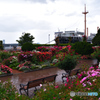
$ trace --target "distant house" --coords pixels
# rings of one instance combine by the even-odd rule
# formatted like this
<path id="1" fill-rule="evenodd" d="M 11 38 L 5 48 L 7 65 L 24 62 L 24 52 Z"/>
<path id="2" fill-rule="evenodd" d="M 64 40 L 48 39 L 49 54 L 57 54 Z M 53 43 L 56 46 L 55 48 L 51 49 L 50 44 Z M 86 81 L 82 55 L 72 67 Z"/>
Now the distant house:
<path id="1" fill-rule="evenodd" d="M 22 47 L 17 44 L 3 44 L 4 51 L 5 50 L 20 50 L 21 48 Z"/>

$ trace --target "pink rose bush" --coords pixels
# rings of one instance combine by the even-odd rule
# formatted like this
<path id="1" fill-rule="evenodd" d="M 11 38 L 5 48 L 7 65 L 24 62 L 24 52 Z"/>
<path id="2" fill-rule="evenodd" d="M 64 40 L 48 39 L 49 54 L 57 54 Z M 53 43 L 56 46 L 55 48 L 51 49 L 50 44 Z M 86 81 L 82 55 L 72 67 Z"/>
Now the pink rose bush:
<path id="1" fill-rule="evenodd" d="M 7 66 L 0 63 L 0 72 L 3 73 L 12 73 L 12 69 Z"/>
<path id="2" fill-rule="evenodd" d="M 48 85 L 46 88 L 45 86 L 46 92 L 45 94 L 44 92 L 41 88 L 41 91 L 39 92 L 37 92 L 36 96 L 32 99 L 35 100 L 37 98 L 38 98 L 37 100 L 41 99 L 41 98 L 45 99 L 48 98 L 52 100 L 54 99 L 59 100 L 60 97 L 60 100 L 71 100 L 69 99 L 76 100 L 98 100 L 100 97 L 100 92 L 99 94 L 100 88 L 100 69 L 95 69 L 92 65 L 91 67 L 86 69 L 86 68 L 83 68 L 87 70 L 83 70 L 83 71 L 79 73 L 77 78 L 71 80 L 67 78 L 67 82 L 63 84 L 58 86 L 59 85 L 52 86 L 54 85 Z M 82 96 L 82 99 L 81 96 L 77 96 L 71 97 L 70 94 L 71 91 L 78 92 L 97 92 L 98 94 L 98 96 Z"/>
<path id="3" fill-rule="evenodd" d="M 35 56 L 39 62 L 41 62 L 45 60 L 50 60 L 52 56 L 52 53 L 50 52 L 21 52 L 18 56 L 18 60 L 19 62 L 27 60 L 28 61 L 32 61 L 33 57 Z"/>
<path id="4" fill-rule="evenodd" d="M 30 69 L 31 63 L 30 61 L 26 61 L 22 63 L 17 66 L 18 71 L 19 70 L 23 70 L 21 71 L 25 70 L 29 70 Z"/>

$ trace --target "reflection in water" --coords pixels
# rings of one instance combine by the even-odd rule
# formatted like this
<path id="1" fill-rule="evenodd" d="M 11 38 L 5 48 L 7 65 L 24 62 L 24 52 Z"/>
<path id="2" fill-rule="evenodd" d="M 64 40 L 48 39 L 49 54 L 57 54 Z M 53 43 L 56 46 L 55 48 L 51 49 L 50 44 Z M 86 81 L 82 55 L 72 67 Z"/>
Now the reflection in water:
<path id="1" fill-rule="evenodd" d="M 13 77 L 12 75 L 11 81 L 13 84 L 13 86 L 14 84 L 16 88 L 19 89 L 19 85 L 18 87 L 19 81 L 19 76 L 18 75 L 14 75 Z"/>

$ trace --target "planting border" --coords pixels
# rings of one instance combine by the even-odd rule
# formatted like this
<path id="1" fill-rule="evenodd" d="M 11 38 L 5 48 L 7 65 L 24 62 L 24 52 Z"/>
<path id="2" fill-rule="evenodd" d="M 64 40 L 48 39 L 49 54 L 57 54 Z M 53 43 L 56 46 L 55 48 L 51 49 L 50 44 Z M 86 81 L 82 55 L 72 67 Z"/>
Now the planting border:
<path id="1" fill-rule="evenodd" d="M 21 73 L 26 73 L 30 72 L 37 71 L 50 68 L 55 68 L 55 66 L 51 66 L 51 67 L 40 68 L 32 70 L 21 71 L 23 72 Z M 9 74 L 1 74 L 0 77 L 9 76 L 15 75 L 12 73 Z"/>
<path id="2" fill-rule="evenodd" d="M 8 76 L 12 76 L 14 74 L 12 73 L 8 74 L 1 74 L 0 77 Z"/>
<path id="3" fill-rule="evenodd" d="M 55 68 L 55 66 L 49 66 L 51 67 L 40 68 L 32 70 L 27 70 L 23 72 L 27 73 L 30 72 L 37 71 L 50 68 Z"/>

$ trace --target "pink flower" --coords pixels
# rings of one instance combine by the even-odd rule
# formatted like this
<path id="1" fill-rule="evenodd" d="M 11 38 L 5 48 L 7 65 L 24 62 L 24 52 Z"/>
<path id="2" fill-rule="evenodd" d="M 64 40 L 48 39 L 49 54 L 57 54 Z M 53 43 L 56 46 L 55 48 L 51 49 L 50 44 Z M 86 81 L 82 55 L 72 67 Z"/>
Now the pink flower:
<path id="1" fill-rule="evenodd" d="M 86 88 L 89 90 L 90 90 L 90 88 Z"/>
<path id="2" fill-rule="evenodd" d="M 95 71 L 100 71 L 100 69 L 98 69 Z"/>
<path id="3" fill-rule="evenodd" d="M 96 76 L 98 74 L 94 73 L 93 72 L 92 76 Z"/>
<path id="4" fill-rule="evenodd" d="M 95 67 L 98 68 L 98 66 Z"/>
<path id="5" fill-rule="evenodd" d="M 66 82 L 65 85 L 66 86 L 67 86 Z"/>
<path id="6" fill-rule="evenodd" d="M 53 97 L 53 99 L 56 99 L 56 97 Z"/>
<path id="7" fill-rule="evenodd" d="M 87 82 L 88 84 L 92 86 L 91 82 Z"/>
<path id="8" fill-rule="evenodd" d="M 66 79 L 67 79 L 67 82 L 69 82 L 68 76 Z"/>
<path id="9" fill-rule="evenodd" d="M 81 74 L 76 76 L 78 76 L 78 78 L 81 78 L 83 74 Z"/>
<path id="10" fill-rule="evenodd" d="M 46 89 L 43 90 L 46 91 Z"/>
<path id="11" fill-rule="evenodd" d="M 55 86 L 55 88 L 58 88 L 60 86 Z"/>
<path id="12" fill-rule="evenodd" d="M 71 98 L 70 100 L 72 100 Z"/>
<path id="13" fill-rule="evenodd" d="M 42 87 L 42 84 L 40 84 L 40 87 Z"/>
<path id="14" fill-rule="evenodd" d="M 78 84 L 79 83 L 75 84 L 78 85 Z"/>
<path id="15" fill-rule="evenodd" d="M 92 80 L 95 81 L 96 81 L 96 79 Z"/>
<path id="16" fill-rule="evenodd" d="M 83 83 L 84 84 L 82 84 L 84 88 L 85 86 L 87 85 Z"/>
<path id="17" fill-rule="evenodd" d="M 88 78 L 86 77 L 85 77 L 79 82 L 81 83 Z"/>
<path id="18" fill-rule="evenodd" d="M 94 67 L 90 67 L 89 69 L 93 69 L 92 68 L 94 69 Z"/>

